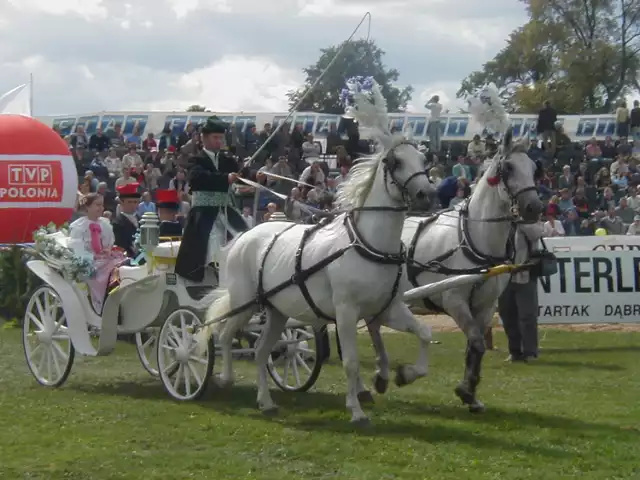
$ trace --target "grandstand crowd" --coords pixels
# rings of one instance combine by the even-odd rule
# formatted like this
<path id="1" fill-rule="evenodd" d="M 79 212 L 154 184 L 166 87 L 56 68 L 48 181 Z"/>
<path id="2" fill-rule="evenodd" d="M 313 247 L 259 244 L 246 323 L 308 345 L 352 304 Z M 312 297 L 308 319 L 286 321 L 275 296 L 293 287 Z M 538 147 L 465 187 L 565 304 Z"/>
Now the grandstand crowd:
<path id="1" fill-rule="evenodd" d="M 543 219 L 545 236 L 591 236 L 600 228 L 608 234 L 640 235 L 640 149 L 634 148 L 633 137 L 640 133 L 640 126 L 633 127 L 634 118 L 640 122 L 640 106 L 626 112 L 631 128 L 617 130 L 618 134 L 601 142 L 594 138 L 584 144 L 571 141 L 555 118 L 550 106 L 546 104 L 539 114 L 537 138 L 530 140 L 529 156 L 544 165 L 544 175 L 538 186 L 540 197 L 548 204 Z M 243 184 L 234 185 L 235 200 L 250 225 L 266 220 L 274 211 L 283 210 L 291 220 L 307 221 L 307 213 L 297 205 L 305 204 L 324 210 L 331 209 L 336 187 L 347 175 L 354 159 L 370 152 L 371 145 L 358 137 L 357 124 L 351 122 L 343 129 L 333 128 L 321 143 L 299 126 L 286 125 L 264 146 L 272 132 L 272 125 L 250 126 L 244 131 L 228 131 L 226 143 L 238 162 L 238 171 L 246 169 L 244 160 L 265 146 L 249 168 L 296 180 L 298 184 L 268 175 L 263 182 L 271 189 L 299 202 L 285 202 L 261 190 L 254 212 L 254 188 Z M 178 217 L 186 215 L 190 202 L 189 186 L 186 180 L 186 170 L 189 157 L 201 151 L 200 133 L 195 125 L 187 125 L 185 131 L 175 136 L 168 127 L 159 136 L 149 133 L 143 138 L 140 131 L 124 136 L 119 125 L 104 132 L 99 129 L 89 137 L 79 125 L 71 135 L 64 137 L 70 147 L 81 179 L 78 198 L 94 191 L 103 194 L 105 201 L 105 217 L 113 217 L 120 209 L 116 187 L 137 182 L 142 196 L 136 215 L 155 211 L 156 190 L 176 190 L 182 202 Z M 430 179 L 436 184 L 455 178 L 458 192 L 449 205 L 454 206 L 469 196 L 482 171 L 481 164 L 496 153 L 498 144 L 491 135 L 476 135 L 470 143 L 441 141 L 440 151 L 433 151 L 428 141 L 418 145 L 428 158 Z M 75 217 L 83 215 L 79 207 Z"/>

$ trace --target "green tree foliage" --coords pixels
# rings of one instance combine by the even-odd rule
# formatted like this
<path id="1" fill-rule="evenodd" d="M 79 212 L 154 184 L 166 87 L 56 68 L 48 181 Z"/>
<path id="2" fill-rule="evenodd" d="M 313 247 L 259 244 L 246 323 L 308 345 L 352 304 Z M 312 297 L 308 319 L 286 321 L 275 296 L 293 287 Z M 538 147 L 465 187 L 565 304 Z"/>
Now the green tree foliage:
<path id="1" fill-rule="evenodd" d="M 536 112 L 544 100 L 550 100 L 560 113 L 611 112 L 616 102 L 630 92 L 639 88 L 638 73 L 640 66 L 640 0 L 521 0 L 526 4 L 530 19 L 528 23 L 511 33 L 505 48 L 501 51 L 479 71 L 471 73 L 462 83 L 457 96 L 462 97 L 473 94 L 488 83 L 494 82 L 513 111 Z"/>
<path id="2" fill-rule="evenodd" d="M 189 112 L 204 112 L 208 111 L 205 106 L 195 104 L 190 106 L 189 106 L 186 111 Z"/>
<path id="3" fill-rule="evenodd" d="M 396 69 L 387 69 L 383 62 L 385 52 L 376 46 L 375 41 L 359 40 L 353 42 L 349 42 L 336 61 L 313 91 L 308 95 L 298 108 L 299 111 L 315 111 L 330 114 L 343 114 L 344 109 L 339 100 L 341 90 L 344 88 L 346 79 L 356 75 L 371 76 L 378 82 L 387 101 L 389 112 L 404 112 L 414 90 L 410 85 L 401 89 L 394 86 L 400 75 Z M 303 86 L 297 90 L 288 93 L 290 108 L 294 107 L 309 86 L 315 82 L 332 60 L 341 46 L 339 45 L 323 49 L 317 62 L 303 70 L 307 77 Z"/>

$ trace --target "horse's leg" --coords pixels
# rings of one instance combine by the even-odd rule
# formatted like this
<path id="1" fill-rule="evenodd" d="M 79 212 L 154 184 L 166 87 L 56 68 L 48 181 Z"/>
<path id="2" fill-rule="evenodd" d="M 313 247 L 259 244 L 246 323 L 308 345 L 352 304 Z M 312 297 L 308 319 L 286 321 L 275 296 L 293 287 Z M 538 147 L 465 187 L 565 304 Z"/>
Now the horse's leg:
<path id="1" fill-rule="evenodd" d="M 347 382 L 346 407 L 352 413 L 351 422 L 360 425 L 369 425 L 369 420 L 361 407 L 358 397 L 359 361 L 357 347 L 357 323 L 359 316 L 359 310 L 352 305 L 345 303 L 340 303 L 336 302 L 336 327 L 338 331 L 342 348 L 343 358 L 343 366 L 346 374 Z"/>
<path id="2" fill-rule="evenodd" d="M 255 354 L 255 358 L 257 369 L 257 381 L 258 385 L 257 402 L 258 407 L 264 414 L 277 413 L 278 406 L 274 403 L 270 394 L 269 387 L 267 365 L 269 357 L 274 347 L 280 338 L 286 326 L 288 318 L 274 308 L 266 307 L 267 319 L 259 339 L 256 346 Z"/>
<path id="3" fill-rule="evenodd" d="M 373 386 L 377 393 L 384 394 L 388 388 L 389 376 L 389 361 L 385 346 L 381 334 L 381 320 L 386 319 L 386 313 L 379 318 L 372 321 L 367 321 L 367 326 L 376 355 L 376 371 L 373 380 Z"/>
<path id="4" fill-rule="evenodd" d="M 220 331 L 218 336 L 220 345 L 223 365 L 222 373 L 218 376 L 218 384 L 222 387 L 229 387 L 234 383 L 235 379 L 232 361 L 232 353 L 233 341 L 238 331 L 246 325 L 254 312 L 255 308 L 250 308 L 245 311 L 228 318 L 226 321 L 219 324 Z"/>
<path id="5" fill-rule="evenodd" d="M 395 382 L 397 386 L 404 386 L 413 383 L 419 378 L 426 376 L 428 372 L 428 350 L 432 338 L 431 327 L 419 321 L 412 313 L 407 305 L 403 302 L 397 301 L 392 304 L 389 309 L 386 318 L 383 324 L 397 331 L 404 332 L 410 332 L 417 336 L 419 340 L 419 352 L 417 361 L 414 365 L 404 364 L 397 366 L 396 373 Z"/>
<path id="6" fill-rule="evenodd" d="M 446 310 L 452 317 L 465 334 L 467 339 L 467 345 L 465 359 L 465 366 L 464 379 L 455 389 L 456 395 L 461 399 L 464 404 L 469 405 L 469 410 L 475 412 L 484 410 L 484 406 L 476 400 L 476 390 L 480 380 L 480 374 L 481 364 L 485 351 L 484 335 L 485 331 L 485 327 L 482 321 L 477 321 L 473 316 L 467 301 L 459 295 L 452 295 L 452 298 L 444 304 Z"/>

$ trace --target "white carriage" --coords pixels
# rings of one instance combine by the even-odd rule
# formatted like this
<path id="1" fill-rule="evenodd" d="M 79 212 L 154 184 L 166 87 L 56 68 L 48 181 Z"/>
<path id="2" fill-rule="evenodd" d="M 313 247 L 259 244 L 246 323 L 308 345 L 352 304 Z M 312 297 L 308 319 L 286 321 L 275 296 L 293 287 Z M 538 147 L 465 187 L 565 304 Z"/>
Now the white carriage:
<path id="1" fill-rule="evenodd" d="M 28 303 L 24 319 L 23 338 L 26 360 L 32 374 L 42 386 L 60 387 L 69 376 L 76 353 L 85 356 L 104 356 L 112 352 L 120 335 L 135 334 L 137 352 L 143 366 L 151 375 L 159 377 L 168 393 L 178 400 L 198 399 L 204 392 L 208 378 L 213 372 L 216 352 L 213 343 L 204 352 L 197 349 L 193 338 L 194 330 L 202 323 L 201 312 L 197 308 L 199 301 L 218 284 L 214 269 L 208 269 L 202 284 L 189 284 L 173 272 L 179 244 L 174 238 L 159 244 L 157 216 L 146 214 L 141 222 L 142 244 L 147 254 L 147 264 L 140 266 L 120 266 L 111 274 L 118 279 L 118 286 L 107 292 L 100 313 L 94 309 L 87 285 L 71 278 L 66 267 L 70 260 L 40 252 L 40 259 L 28 261 L 27 267 L 44 282 L 32 295 Z M 281 340 L 271 354 L 269 373 L 280 389 L 287 391 L 306 391 L 315 383 L 328 352 L 329 344 L 326 330 L 316 332 L 291 319 Z M 250 345 L 234 352 L 238 354 L 253 354 L 253 344 L 259 339 L 263 323 L 261 316 L 256 314 L 244 334 Z M 67 249 L 68 236 L 60 232 L 46 236 L 61 249 Z"/>

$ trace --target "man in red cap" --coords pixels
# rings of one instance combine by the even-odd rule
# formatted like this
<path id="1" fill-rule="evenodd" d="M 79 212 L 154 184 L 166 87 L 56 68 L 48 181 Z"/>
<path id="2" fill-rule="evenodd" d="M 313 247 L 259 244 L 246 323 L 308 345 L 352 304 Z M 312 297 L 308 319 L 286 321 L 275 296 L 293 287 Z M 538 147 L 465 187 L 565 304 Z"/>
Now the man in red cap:
<path id="1" fill-rule="evenodd" d="M 135 213 L 140 201 L 139 183 L 130 183 L 117 187 L 118 194 L 120 202 L 120 211 L 112 222 L 115 239 L 115 244 L 126 251 L 129 256 L 134 258 L 137 254 L 134 247 L 134 237 L 138 229 L 138 222 Z"/>
<path id="2" fill-rule="evenodd" d="M 229 151 L 223 148 L 228 125 L 213 115 L 201 128 L 204 151 L 189 160 L 188 179 L 192 196 L 192 205 L 187 217 L 184 232 L 176 262 L 175 272 L 190 281 L 199 282 L 203 280 L 207 265 L 219 261 L 217 256 L 221 247 L 234 237 L 249 228 L 239 211 L 231 204 L 229 196 L 229 187 L 241 177 L 239 164 Z M 256 172 L 243 172 L 247 176 L 256 177 Z"/>
<path id="3" fill-rule="evenodd" d="M 156 205 L 158 214 L 160 221 L 160 237 L 182 237 L 183 227 L 182 223 L 177 216 L 180 210 L 181 202 L 178 191 L 174 190 L 156 190 Z"/>

